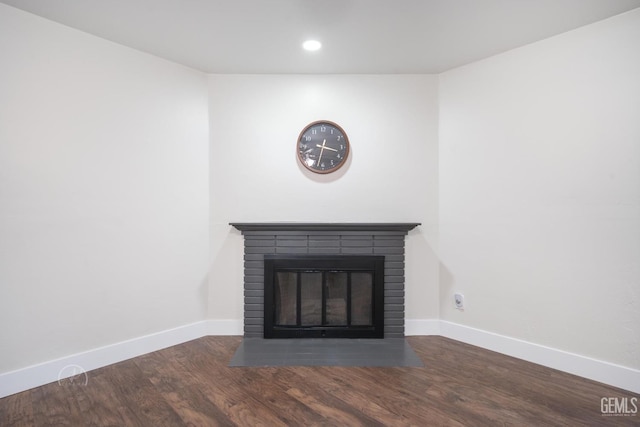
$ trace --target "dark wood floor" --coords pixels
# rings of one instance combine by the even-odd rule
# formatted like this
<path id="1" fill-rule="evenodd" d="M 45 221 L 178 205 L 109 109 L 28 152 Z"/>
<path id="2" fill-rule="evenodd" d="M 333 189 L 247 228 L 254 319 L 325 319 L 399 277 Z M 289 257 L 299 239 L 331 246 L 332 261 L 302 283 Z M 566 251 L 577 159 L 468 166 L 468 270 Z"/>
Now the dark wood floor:
<path id="1" fill-rule="evenodd" d="M 207 337 L 89 372 L 87 386 L 81 381 L 54 383 L 0 399 L 0 426 L 234 426 L 353 426 L 520 425 L 525 426 L 640 425 L 640 416 L 607 417 L 601 415 L 601 397 L 633 398 L 638 395 L 441 337 L 409 337 L 409 342 L 425 364 L 424 368 L 347 368 L 329 367 L 229 368 L 227 364 L 241 341 L 241 337 Z"/>

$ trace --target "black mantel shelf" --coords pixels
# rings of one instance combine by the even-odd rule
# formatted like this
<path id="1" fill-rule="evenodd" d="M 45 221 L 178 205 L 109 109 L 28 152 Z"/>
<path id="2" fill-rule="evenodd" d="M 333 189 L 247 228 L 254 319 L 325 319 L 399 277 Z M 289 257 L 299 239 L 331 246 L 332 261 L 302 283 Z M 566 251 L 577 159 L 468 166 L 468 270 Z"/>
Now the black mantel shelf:
<path id="1" fill-rule="evenodd" d="M 323 223 L 283 222 L 252 222 L 248 223 L 230 223 L 228 224 L 243 232 L 248 231 L 338 231 L 381 232 L 386 231 L 403 232 L 407 232 L 422 224 L 420 223 Z"/>

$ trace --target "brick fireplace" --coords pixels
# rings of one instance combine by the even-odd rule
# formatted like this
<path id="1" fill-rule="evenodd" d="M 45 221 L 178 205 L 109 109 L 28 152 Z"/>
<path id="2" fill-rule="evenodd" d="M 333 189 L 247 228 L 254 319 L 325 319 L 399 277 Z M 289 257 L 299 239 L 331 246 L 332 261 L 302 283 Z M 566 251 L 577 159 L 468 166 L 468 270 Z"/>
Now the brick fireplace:
<path id="1" fill-rule="evenodd" d="M 265 337 L 265 258 L 292 257 L 316 259 L 325 256 L 329 259 L 356 257 L 361 256 L 384 257 L 383 304 L 382 315 L 385 338 L 404 338 L 404 255 L 405 237 L 408 232 L 420 224 L 416 223 L 229 223 L 244 234 L 244 337 Z"/>

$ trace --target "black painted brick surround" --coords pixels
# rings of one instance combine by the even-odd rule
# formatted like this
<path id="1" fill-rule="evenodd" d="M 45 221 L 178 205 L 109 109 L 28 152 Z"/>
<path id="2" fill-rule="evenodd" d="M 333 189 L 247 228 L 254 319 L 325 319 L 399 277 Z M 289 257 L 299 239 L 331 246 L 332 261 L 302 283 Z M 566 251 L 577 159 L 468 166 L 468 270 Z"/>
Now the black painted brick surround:
<path id="1" fill-rule="evenodd" d="M 264 271 L 264 254 L 319 254 L 380 255 L 385 256 L 384 326 L 386 338 L 404 338 L 404 294 L 405 290 L 404 269 L 404 252 L 405 234 L 420 223 L 378 223 L 374 224 L 360 223 L 351 224 L 347 223 L 230 223 L 244 234 L 244 337 L 263 337 Z"/>

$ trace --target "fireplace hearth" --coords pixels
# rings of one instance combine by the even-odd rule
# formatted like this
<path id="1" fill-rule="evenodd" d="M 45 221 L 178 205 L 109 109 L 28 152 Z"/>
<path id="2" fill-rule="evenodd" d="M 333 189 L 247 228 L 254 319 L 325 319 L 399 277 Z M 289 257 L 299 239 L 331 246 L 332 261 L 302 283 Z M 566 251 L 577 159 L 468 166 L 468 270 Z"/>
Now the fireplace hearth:
<path id="1" fill-rule="evenodd" d="M 321 338 L 362 336 L 392 338 L 404 338 L 404 255 L 405 235 L 420 223 L 290 223 L 269 222 L 265 223 L 229 223 L 243 233 L 244 241 L 244 338 L 283 337 L 312 337 Z M 373 264 L 347 267 L 343 262 L 362 258 L 376 259 Z M 293 261 L 293 265 L 284 265 L 278 260 Z"/>

